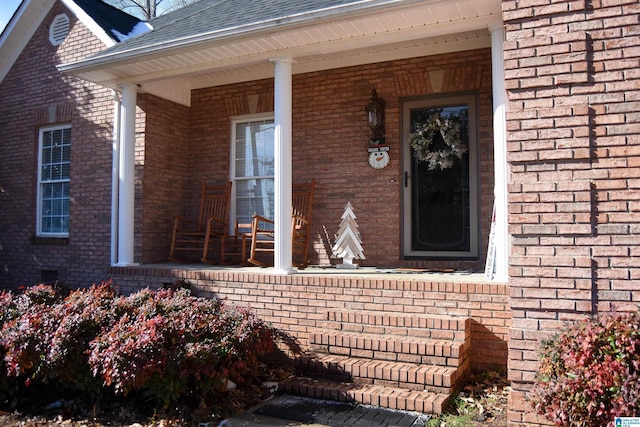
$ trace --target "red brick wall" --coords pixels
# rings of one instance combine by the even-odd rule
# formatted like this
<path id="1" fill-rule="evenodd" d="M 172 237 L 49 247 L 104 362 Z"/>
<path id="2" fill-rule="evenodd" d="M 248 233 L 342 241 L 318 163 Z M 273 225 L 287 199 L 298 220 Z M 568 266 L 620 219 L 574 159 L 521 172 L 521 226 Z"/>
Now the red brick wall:
<path id="1" fill-rule="evenodd" d="M 356 213 L 366 258 L 362 265 L 483 268 L 493 200 L 493 173 L 490 50 L 485 49 L 296 75 L 293 78 L 293 180 L 304 181 L 315 178 L 317 182 L 313 219 L 314 240 L 311 255 L 315 263 L 329 263 L 330 245 L 326 238 L 327 234 L 333 239 L 346 203 L 350 200 Z M 427 73 L 434 70 L 445 70 L 442 93 L 473 92 L 479 94 L 480 152 L 481 248 L 481 259 L 476 261 L 400 261 L 401 217 L 401 188 L 402 178 L 400 128 L 401 99 L 434 94 Z M 191 188 L 191 199 L 196 200 L 197 183 L 203 180 L 222 181 L 229 179 L 230 117 L 250 113 L 248 96 L 258 96 L 256 113 L 273 111 L 273 80 L 265 80 L 193 91 L 190 115 L 190 137 L 191 149 L 188 181 Z M 389 167 L 375 171 L 368 164 L 366 150 L 370 132 L 366 124 L 364 110 L 373 87 L 386 102 L 386 141 L 391 146 Z"/>
<path id="2" fill-rule="evenodd" d="M 0 127 L 2 131 L 0 183 L 0 285 L 10 287 L 40 281 L 42 270 L 55 270 L 60 281 L 90 284 L 99 277 L 104 277 L 109 263 L 111 177 L 112 96 L 110 91 L 58 72 L 55 65 L 77 59 L 78 51 L 87 55 L 104 47 L 61 3 L 57 3 L 45 19 L 8 74 L 0 84 Z M 59 123 L 72 123 L 70 239 L 34 239 L 36 231 L 36 202 L 38 131 L 41 126 Z M 48 27 L 55 16 L 65 11 L 71 20 L 71 33 L 59 47 L 52 46 L 48 39 Z"/>
<path id="3" fill-rule="evenodd" d="M 136 222 L 136 257 L 136 261 L 142 263 L 162 262 L 167 260 L 173 224 L 171 220 L 176 215 L 186 215 L 184 208 L 198 204 L 198 195 L 195 200 L 186 196 L 193 194 L 186 179 L 188 175 L 188 158 L 191 154 L 189 134 L 189 108 L 151 95 L 138 95 L 138 106 L 144 113 L 143 123 L 136 122 L 140 127 L 137 149 L 136 161 L 137 169 L 136 176 L 141 185 L 136 185 L 136 203 L 138 218 L 142 219 Z"/>
<path id="4" fill-rule="evenodd" d="M 510 265 L 510 293 L 513 318 L 510 336 L 509 375 L 514 387 L 509 416 L 511 425 L 532 425 L 543 421 L 533 415 L 524 399 L 536 374 L 538 341 L 559 329 L 565 322 L 612 309 L 637 309 L 640 286 L 640 178 L 640 45 L 639 28 L 640 4 L 635 0 L 551 1 L 509 1 L 503 1 L 506 29 L 505 58 L 506 82 L 510 101 L 507 119 L 508 159 L 511 169 L 509 192 L 509 220 L 513 243 Z"/>

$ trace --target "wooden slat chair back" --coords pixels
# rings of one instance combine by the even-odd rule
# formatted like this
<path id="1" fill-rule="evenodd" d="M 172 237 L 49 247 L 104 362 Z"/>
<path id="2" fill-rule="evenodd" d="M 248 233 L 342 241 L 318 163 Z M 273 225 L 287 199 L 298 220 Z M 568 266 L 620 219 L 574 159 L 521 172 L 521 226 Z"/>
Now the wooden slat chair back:
<path id="1" fill-rule="evenodd" d="M 293 265 L 299 268 L 305 268 L 308 264 L 308 247 L 311 236 L 311 224 L 314 194 L 315 190 L 315 178 L 310 183 L 292 184 L 292 223 L 291 232 L 293 247 Z M 274 240 L 273 220 L 255 214 L 252 223 L 250 256 L 247 262 L 263 267 L 273 265 Z"/>
<path id="2" fill-rule="evenodd" d="M 195 259 L 210 263 L 209 255 L 211 243 L 216 239 L 220 239 L 220 249 L 219 256 L 223 258 L 224 246 L 229 229 L 229 212 L 232 182 L 229 182 L 225 185 L 217 185 L 203 184 L 201 194 L 198 220 L 194 221 L 181 217 L 175 217 L 172 240 L 169 259 L 175 261 L 185 261 Z"/>
<path id="3" fill-rule="evenodd" d="M 297 185 L 292 189 L 292 205 L 293 209 L 292 220 L 292 241 L 293 263 L 296 267 L 305 268 L 308 264 L 308 248 L 311 237 L 311 224 L 313 209 L 313 204 L 315 189 L 315 178 L 311 182 Z"/>

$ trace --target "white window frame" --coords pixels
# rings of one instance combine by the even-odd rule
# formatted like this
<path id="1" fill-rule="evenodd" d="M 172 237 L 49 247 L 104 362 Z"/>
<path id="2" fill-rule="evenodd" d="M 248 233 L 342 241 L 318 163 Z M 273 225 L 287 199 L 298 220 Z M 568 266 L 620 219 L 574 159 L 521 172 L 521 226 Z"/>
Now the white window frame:
<path id="1" fill-rule="evenodd" d="M 64 238 L 69 236 L 69 226 L 67 223 L 67 230 L 60 232 L 43 231 L 43 186 L 50 184 L 70 184 L 70 173 L 68 178 L 45 180 L 42 175 L 43 163 L 43 145 L 45 133 L 53 131 L 66 130 L 71 131 L 71 124 L 65 124 L 59 125 L 43 127 L 39 129 L 38 148 L 37 197 L 36 210 L 37 227 L 36 235 L 42 237 L 60 237 Z M 71 213 L 67 210 L 66 218 L 68 222 Z M 71 162 L 69 152 L 69 168 Z M 71 135 L 69 144 L 71 146 Z M 67 199 L 67 204 L 70 202 Z M 63 164 L 61 162 L 56 164 Z"/>
<path id="2" fill-rule="evenodd" d="M 245 123 L 269 121 L 275 122 L 274 113 L 263 113 L 259 114 L 251 114 L 231 117 L 231 137 L 230 172 L 230 176 L 233 183 L 232 188 L 230 215 L 230 233 L 234 232 L 235 224 L 237 220 L 237 208 L 236 204 L 237 198 L 238 181 L 254 179 L 271 179 L 275 180 L 275 175 L 264 175 L 249 177 L 242 177 L 240 178 L 236 176 L 236 144 L 237 140 L 236 129 L 238 124 Z"/>

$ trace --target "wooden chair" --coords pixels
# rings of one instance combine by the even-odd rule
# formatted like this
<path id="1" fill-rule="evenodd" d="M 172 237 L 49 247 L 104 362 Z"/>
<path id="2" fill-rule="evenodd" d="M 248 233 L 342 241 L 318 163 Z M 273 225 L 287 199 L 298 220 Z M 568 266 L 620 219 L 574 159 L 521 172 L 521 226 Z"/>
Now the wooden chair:
<path id="1" fill-rule="evenodd" d="M 232 183 L 230 182 L 225 185 L 218 186 L 203 184 L 201 195 L 198 220 L 194 221 L 181 217 L 175 217 L 169 259 L 175 261 L 184 261 L 189 260 L 188 254 L 195 254 L 194 259 L 198 259 L 204 262 L 211 263 L 208 257 L 211 243 L 216 239 L 220 239 L 220 260 L 223 259 L 227 237 L 229 233 L 229 209 Z M 177 257 L 178 253 L 185 254 L 187 259 Z"/>
<path id="2" fill-rule="evenodd" d="M 311 236 L 311 224 L 313 203 L 315 188 L 315 178 L 308 183 L 292 185 L 292 204 L 293 208 L 291 230 L 293 258 L 293 265 L 299 268 L 305 268 L 308 264 L 308 247 Z M 273 220 L 254 214 L 251 232 L 251 250 L 248 262 L 258 266 L 265 267 L 273 265 L 274 239 Z"/>

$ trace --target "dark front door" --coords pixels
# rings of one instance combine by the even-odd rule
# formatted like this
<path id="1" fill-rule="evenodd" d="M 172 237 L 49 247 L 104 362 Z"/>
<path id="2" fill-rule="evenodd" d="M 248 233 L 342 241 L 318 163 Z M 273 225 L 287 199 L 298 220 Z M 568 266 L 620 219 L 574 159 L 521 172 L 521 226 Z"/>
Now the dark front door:
<path id="1" fill-rule="evenodd" d="M 431 98 L 408 101 L 403 104 L 403 141 L 404 189 L 403 193 L 404 225 L 404 244 L 403 253 L 405 257 L 440 258 L 474 258 L 478 256 L 478 182 L 476 161 L 477 155 L 477 117 L 475 96 L 459 96 Z"/>

